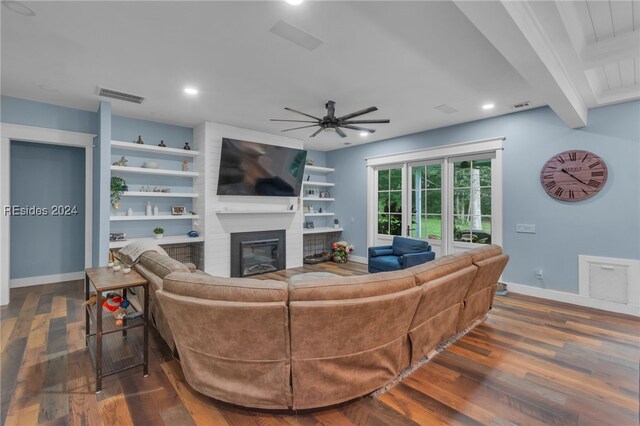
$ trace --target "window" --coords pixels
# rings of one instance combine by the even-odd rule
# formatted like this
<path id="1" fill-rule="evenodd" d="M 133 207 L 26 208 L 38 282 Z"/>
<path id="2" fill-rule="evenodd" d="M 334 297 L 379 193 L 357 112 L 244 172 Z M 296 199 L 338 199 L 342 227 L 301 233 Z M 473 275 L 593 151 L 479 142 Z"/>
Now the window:
<path id="1" fill-rule="evenodd" d="M 377 198 L 378 202 L 377 209 L 377 233 L 385 235 L 402 235 L 402 168 L 387 169 L 377 170 Z"/>
<path id="2" fill-rule="evenodd" d="M 480 159 L 474 160 L 454 161 L 453 166 L 453 241 L 467 242 L 481 244 L 491 244 L 491 221 L 492 217 L 491 206 L 492 198 L 491 159 Z"/>
<path id="3" fill-rule="evenodd" d="M 417 238 L 425 238 L 431 240 L 442 240 L 442 163 L 429 165 L 419 165 L 411 167 L 411 229 L 410 236 Z"/>

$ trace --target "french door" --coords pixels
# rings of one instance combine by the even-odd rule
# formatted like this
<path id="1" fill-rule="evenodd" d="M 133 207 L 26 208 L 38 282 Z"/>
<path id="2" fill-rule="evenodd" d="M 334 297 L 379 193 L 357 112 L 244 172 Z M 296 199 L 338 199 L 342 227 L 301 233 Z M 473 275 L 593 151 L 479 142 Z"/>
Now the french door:
<path id="1" fill-rule="evenodd" d="M 501 166 L 495 151 L 481 154 L 451 156 L 373 167 L 373 202 L 370 206 L 375 205 L 375 223 L 369 223 L 376 228 L 370 230 L 370 245 L 389 245 L 393 237 L 398 235 L 427 240 L 438 257 L 447 254 L 466 250 L 486 244 L 502 244 L 501 191 Z"/>

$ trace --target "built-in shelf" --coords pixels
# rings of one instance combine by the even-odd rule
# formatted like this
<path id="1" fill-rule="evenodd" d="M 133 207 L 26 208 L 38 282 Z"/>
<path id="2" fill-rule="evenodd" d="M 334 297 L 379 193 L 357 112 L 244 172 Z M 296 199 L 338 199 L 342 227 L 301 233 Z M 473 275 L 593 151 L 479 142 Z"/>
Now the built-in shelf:
<path id="1" fill-rule="evenodd" d="M 132 173 L 139 174 L 162 175 L 170 176 L 189 177 L 195 177 L 200 176 L 198 172 L 183 171 L 162 169 L 155 169 L 139 167 L 117 166 L 111 165 L 111 171 L 114 172 Z"/>
<path id="2" fill-rule="evenodd" d="M 325 187 L 332 187 L 336 184 L 327 182 L 309 181 L 304 181 L 303 184 L 308 186 Z"/>
<path id="3" fill-rule="evenodd" d="M 125 150 L 140 151 L 149 153 L 162 154 L 176 156 L 194 157 L 199 155 L 199 152 L 194 150 L 188 150 L 150 145 L 142 144 L 137 144 L 133 142 L 111 141 L 112 148 L 127 149 Z"/>
<path id="4" fill-rule="evenodd" d="M 215 214 L 294 214 L 298 212 L 294 210 L 218 210 Z"/>
<path id="5" fill-rule="evenodd" d="M 133 238 L 126 241 L 113 241 L 109 243 L 109 248 L 121 248 L 133 242 L 144 241 L 152 241 L 159 245 L 161 245 L 187 243 L 200 242 L 204 241 L 204 237 L 170 236 L 165 236 L 159 239 L 151 237 L 147 238 Z"/>
<path id="6" fill-rule="evenodd" d="M 336 200 L 334 198 L 330 198 L 312 197 L 303 197 L 302 200 L 305 201 L 324 201 L 328 202 Z"/>
<path id="7" fill-rule="evenodd" d="M 315 212 L 317 213 L 304 213 L 304 216 L 309 216 L 307 217 L 316 216 L 333 216 L 336 214 L 334 213 L 327 212 L 319 213 Z"/>
<path id="8" fill-rule="evenodd" d="M 319 166 L 307 165 L 305 167 L 305 172 L 318 173 L 330 173 L 335 171 L 335 169 L 333 168 L 323 167 Z"/>
<path id="9" fill-rule="evenodd" d="M 161 192 L 139 191 L 126 191 L 121 194 L 121 196 L 142 197 L 162 197 L 185 198 L 195 198 L 200 197 L 198 193 L 169 192 Z"/>
<path id="10" fill-rule="evenodd" d="M 303 229 L 303 234 L 310 234 L 325 233 L 338 232 L 342 232 L 344 228 L 323 227 L 317 227 L 319 228 L 314 228 L 306 229 L 308 228 Z"/>
<path id="11" fill-rule="evenodd" d="M 164 220 L 188 220 L 186 219 L 194 220 L 200 217 L 197 215 L 157 215 L 155 216 L 137 215 L 129 216 L 123 215 L 121 216 L 111 216 L 110 219 L 112 221 L 146 221 L 157 220 L 155 221 Z"/>

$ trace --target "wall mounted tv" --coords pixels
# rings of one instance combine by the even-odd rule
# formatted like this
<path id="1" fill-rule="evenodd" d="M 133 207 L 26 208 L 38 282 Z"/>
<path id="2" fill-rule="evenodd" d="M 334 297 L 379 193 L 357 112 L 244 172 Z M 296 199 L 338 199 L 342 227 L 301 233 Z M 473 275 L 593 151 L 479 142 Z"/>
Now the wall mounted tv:
<path id="1" fill-rule="evenodd" d="M 283 147 L 233 139 L 223 138 L 222 143 L 217 195 L 268 196 L 297 197 L 300 193 L 307 154 L 306 150 Z"/>

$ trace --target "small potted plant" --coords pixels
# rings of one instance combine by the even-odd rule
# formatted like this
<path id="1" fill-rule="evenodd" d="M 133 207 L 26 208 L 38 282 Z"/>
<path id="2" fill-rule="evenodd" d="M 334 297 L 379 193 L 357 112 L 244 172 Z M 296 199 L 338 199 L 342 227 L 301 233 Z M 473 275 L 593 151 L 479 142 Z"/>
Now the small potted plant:
<path id="1" fill-rule="evenodd" d="M 153 231 L 157 239 L 159 239 L 163 238 L 164 234 L 164 229 L 161 227 L 155 227 Z"/>
<path id="2" fill-rule="evenodd" d="M 332 243 L 332 258 L 335 263 L 346 263 L 350 254 L 353 250 L 352 245 L 345 241 L 340 241 Z"/>
<path id="3" fill-rule="evenodd" d="M 123 192 L 127 190 L 126 181 L 121 177 L 113 176 L 115 177 L 111 177 L 111 189 L 110 198 L 111 204 L 115 209 L 119 209 L 120 205 L 120 198 Z"/>

